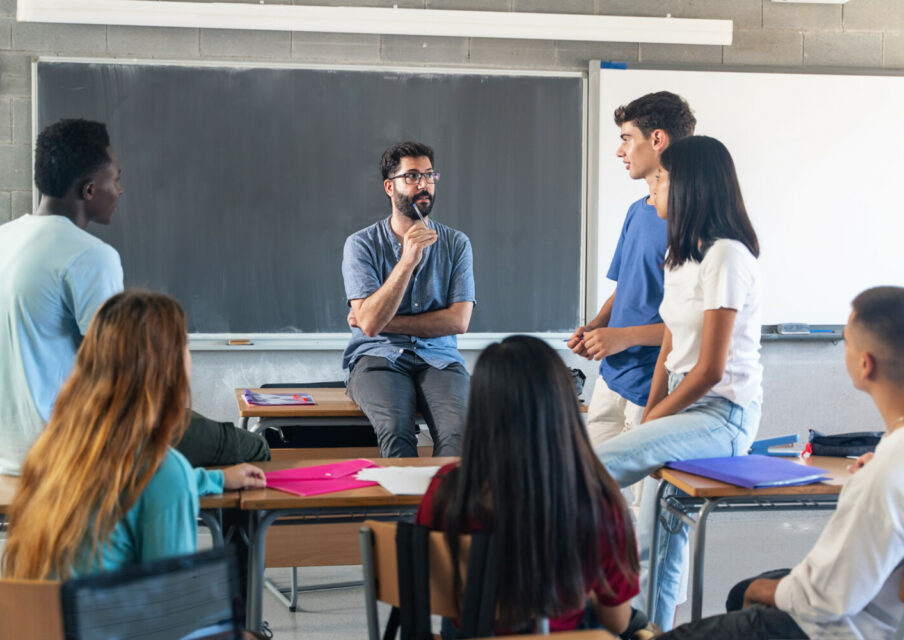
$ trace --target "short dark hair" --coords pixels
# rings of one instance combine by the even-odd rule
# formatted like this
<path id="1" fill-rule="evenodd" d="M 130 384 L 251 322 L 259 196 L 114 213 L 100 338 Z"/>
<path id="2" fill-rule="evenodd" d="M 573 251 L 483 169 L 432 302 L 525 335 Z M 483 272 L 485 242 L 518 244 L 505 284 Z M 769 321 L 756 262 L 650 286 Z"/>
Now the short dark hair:
<path id="1" fill-rule="evenodd" d="M 81 119 L 64 119 L 45 128 L 38 136 L 35 154 L 35 183 L 41 194 L 62 199 L 73 183 L 82 178 L 86 178 L 112 161 L 106 149 L 111 145 L 106 127 L 103 123 Z"/>
<path id="2" fill-rule="evenodd" d="M 407 141 L 394 144 L 385 151 L 382 156 L 380 162 L 380 169 L 384 180 L 396 173 L 401 162 L 401 159 L 405 157 L 428 157 L 432 165 L 434 158 L 434 152 L 432 148 L 422 143 L 411 141 Z"/>
<path id="3" fill-rule="evenodd" d="M 864 331 L 875 343 L 878 353 L 872 354 L 879 361 L 881 370 L 889 380 L 900 386 L 904 386 L 904 288 L 896 286 L 879 286 L 862 291 L 852 302 L 854 314 L 853 324 Z"/>
<path id="4" fill-rule="evenodd" d="M 713 242 L 720 239 L 740 240 L 755 257 L 760 256 L 757 236 L 746 211 L 732 157 L 725 146 L 717 139 L 705 136 L 691 136 L 670 144 L 663 152 L 660 159 L 662 166 L 669 174 L 669 193 L 667 203 L 668 237 L 668 254 L 665 261 L 666 268 L 677 268 L 689 260 L 700 262 Z"/>
<path id="5" fill-rule="evenodd" d="M 438 487 L 433 504 L 433 522 L 445 530 L 456 568 L 459 534 L 472 532 L 474 522 L 492 531 L 498 608 L 502 626 L 513 627 L 535 616 L 557 617 L 570 610 L 583 609 L 589 584 L 616 591 L 619 583 L 634 584 L 638 571 L 635 539 L 628 510 L 619 489 L 594 452 L 582 419 L 573 377 L 557 353 L 546 342 L 530 336 L 511 336 L 486 348 L 477 360 L 471 382 L 460 464 Z M 601 569 L 605 565 L 618 567 L 622 579 L 611 585 Z M 456 573 L 456 587 L 462 582 Z"/>
<path id="6" fill-rule="evenodd" d="M 627 122 L 631 122 L 648 138 L 655 129 L 662 129 L 667 133 L 671 142 L 693 135 L 696 123 L 696 119 L 686 100 L 676 94 L 666 91 L 660 91 L 642 96 L 625 105 L 618 107 L 613 114 L 616 125 L 620 126 Z"/>

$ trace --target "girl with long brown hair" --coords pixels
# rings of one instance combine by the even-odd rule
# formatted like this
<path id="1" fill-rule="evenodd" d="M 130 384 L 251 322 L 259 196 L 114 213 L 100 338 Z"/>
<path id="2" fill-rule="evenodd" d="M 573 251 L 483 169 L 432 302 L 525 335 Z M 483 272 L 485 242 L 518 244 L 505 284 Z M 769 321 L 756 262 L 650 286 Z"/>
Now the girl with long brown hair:
<path id="1" fill-rule="evenodd" d="M 20 485 L 8 513 L 9 533 L 2 559 L 4 577 L 26 579 L 59 579 L 117 568 L 127 564 L 191 552 L 196 549 L 198 495 L 266 484 L 261 470 L 244 463 L 219 472 L 191 468 L 185 458 L 170 446 L 180 438 L 186 425 L 186 408 L 190 402 L 189 369 L 185 314 L 176 301 L 163 294 L 126 291 L 109 298 L 96 313 L 78 352 L 75 369 L 57 398 L 51 419 L 25 460 Z"/>

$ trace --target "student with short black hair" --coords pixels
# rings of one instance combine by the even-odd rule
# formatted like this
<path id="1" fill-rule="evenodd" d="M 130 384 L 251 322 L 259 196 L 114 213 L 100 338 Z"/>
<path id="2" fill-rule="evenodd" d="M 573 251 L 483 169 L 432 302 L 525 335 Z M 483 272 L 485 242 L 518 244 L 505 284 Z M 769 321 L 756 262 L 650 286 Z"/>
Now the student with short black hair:
<path id="1" fill-rule="evenodd" d="M 35 183 L 42 196 L 36 212 L 0 226 L 0 352 L 0 390 L 0 473 L 17 475 L 29 448 L 49 420 L 59 388 L 72 370 L 76 352 L 92 317 L 102 302 L 123 289 L 123 271 L 117 250 L 85 230 L 91 222 L 104 225 L 110 224 L 123 189 L 120 183 L 121 170 L 104 124 L 80 119 L 64 119 L 45 128 L 38 136 L 35 151 Z M 244 461 L 269 459 L 269 448 L 262 437 L 195 413 L 178 447 L 194 466 L 231 464 Z"/>
<path id="2" fill-rule="evenodd" d="M 873 452 L 864 455 L 848 469 L 857 473 L 842 488 L 837 507 L 814 546 L 804 559 L 791 570 L 773 571 L 735 585 L 726 603 L 729 613 L 682 625 L 662 637 L 671 640 L 703 638 L 710 640 L 764 640 L 774 638 L 891 638 L 904 613 L 904 605 L 898 597 L 904 568 L 904 427 L 904 287 L 885 286 L 869 289 L 856 296 L 845 331 L 845 366 L 855 388 L 870 394 L 888 431 Z"/>
<path id="3" fill-rule="evenodd" d="M 575 629 L 583 621 L 589 595 L 591 618 L 614 633 L 623 633 L 631 617 L 630 599 L 638 592 L 636 544 L 627 506 L 614 482 L 594 454 L 582 420 L 572 376 L 552 347 L 533 337 L 513 336 L 487 347 L 477 361 L 471 382 L 461 461 L 441 468 L 430 484 L 417 513 L 416 522 L 445 531 L 454 556 L 458 555 L 458 535 L 478 531 L 492 531 L 499 629 L 516 630 L 536 616 L 551 617 L 551 630 Z"/>
<path id="4" fill-rule="evenodd" d="M 761 321 L 761 283 L 758 263 L 759 247 L 757 237 L 746 211 L 731 155 L 721 142 L 710 137 L 694 136 L 672 143 L 662 154 L 653 195 L 657 214 L 668 221 L 668 248 L 665 260 L 664 296 L 659 311 L 666 325 L 641 428 L 621 434 L 597 447 L 595 452 L 620 486 L 626 487 L 642 479 L 669 461 L 745 454 L 758 431 L 762 398 L 762 367 L 759 361 Z M 672 628 L 687 544 L 687 527 L 674 518 L 660 538 L 659 559 L 658 591 L 652 620 L 665 630 Z M 638 529 L 651 530 L 655 492 L 644 491 Z"/>
<path id="5" fill-rule="evenodd" d="M 607 276 L 618 285 L 593 320 L 576 330 L 567 343 L 572 351 L 589 359 L 600 360 L 599 377 L 594 386 L 586 421 L 592 444 L 596 446 L 624 431 L 638 426 L 647 401 L 654 368 L 662 340 L 663 326 L 659 311 L 663 290 L 663 263 L 667 242 L 665 221 L 657 216 L 652 195 L 661 155 L 671 143 L 693 134 L 696 120 L 687 102 L 675 93 L 661 91 L 644 95 L 614 110 L 614 120 L 619 129 L 620 142 L 616 154 L 624 163 L 630 178 L 647 182 L 648 193 L 629 206 Z"/>

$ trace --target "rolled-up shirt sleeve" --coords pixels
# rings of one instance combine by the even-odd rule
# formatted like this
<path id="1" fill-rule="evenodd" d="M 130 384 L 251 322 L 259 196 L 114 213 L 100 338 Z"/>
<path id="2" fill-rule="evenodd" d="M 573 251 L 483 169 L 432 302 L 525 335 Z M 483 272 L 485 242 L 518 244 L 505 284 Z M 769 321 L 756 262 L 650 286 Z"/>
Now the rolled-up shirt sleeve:
<path id="1" fill-rule="evenodd" d="M 383 280 L 377 268 L 377 263 L 373 247 L 368 245 L 364 238 L 358 234 L 347 237 L 343 250 L 342 271 L 347 300 L 363 299 L 368 297 L 374 293 L 382 286 Z"/>
<path id="2" fill-rule="evenodd" d="M 466 235 L 459 233 L 456 244 L 456 248 L 450 282 L 448 304 L 460 302 L 476 302 L 476 296 L 473 269 L 473 255 L 470 240 Z"/>

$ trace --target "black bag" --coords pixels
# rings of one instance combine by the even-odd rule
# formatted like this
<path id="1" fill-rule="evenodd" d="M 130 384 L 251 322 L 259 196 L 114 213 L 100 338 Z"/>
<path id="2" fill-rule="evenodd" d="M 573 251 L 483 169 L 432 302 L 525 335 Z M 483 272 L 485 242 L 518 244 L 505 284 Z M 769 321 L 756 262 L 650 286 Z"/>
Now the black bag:
<path id="1" fill-rule="evenodd" d="M 874 451 L 884 433 L 871 431 L 827 435 L 813 429 L 809 429 L 809 449 L 812 455 L 841 457 L 858 456 Z"/>

